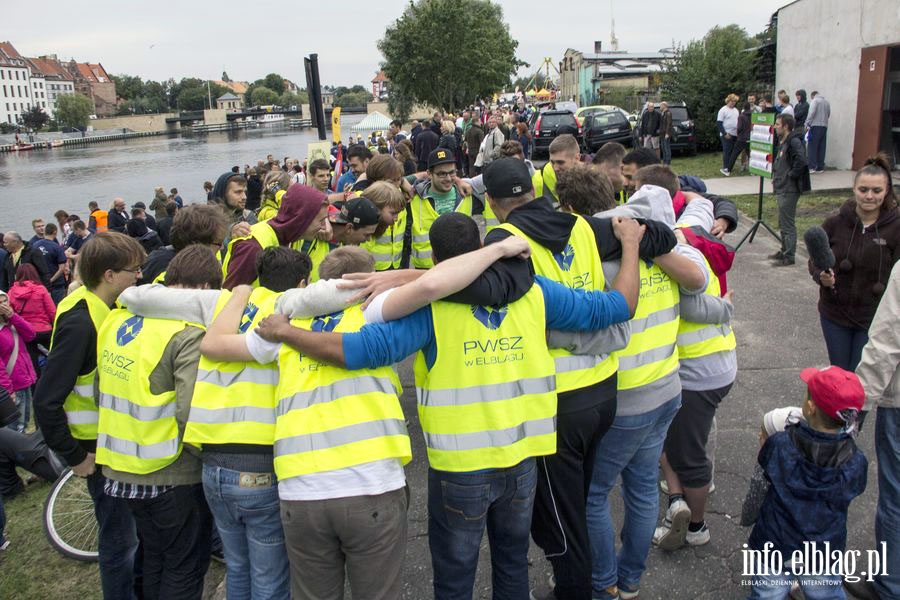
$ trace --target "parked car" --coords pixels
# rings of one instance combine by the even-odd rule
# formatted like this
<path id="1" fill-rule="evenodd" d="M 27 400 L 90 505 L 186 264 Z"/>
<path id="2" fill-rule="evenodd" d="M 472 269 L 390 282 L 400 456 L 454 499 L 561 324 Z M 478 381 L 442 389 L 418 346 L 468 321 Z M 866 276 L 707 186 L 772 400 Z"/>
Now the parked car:
<path id="1" fill-rule="evenodd" d="M 612 111 L 595 112 L 584 117 L 583 124 L 583 144 L 586 152 L 595 152 L 607 142 L 617 142 L 625 146 L 632 146 L 632 135 L 631 126 L 626 116 L 618 110 L 610 110 Z"/>
<path id="2" fill-rule="evenodd" d="M 627 119 L 630 115 L 623 109 L 614 105 L 594 105 L 582 107 L 575 111 L 576 120 L 584 127 L 584 118 L 589 115 L 602 112 L 617 111 L 622 113 Z"/>
<path id="3" fill-rule="evenodd" d="M 568 133 L 575 136 L 580 145 L 582 145 L 582 129 L 576 120 L 573 112 L 566 110 L 548 110 L 533 114 L 529 126 L 532 132 L 533 144 L 533 155 L 540 153 L 547 153 L 551 142 L 557 135 Z"/>
<path id="4" fill-rule="evenodd" d="M 673 127 L 676 132 L 671 142 L 672 153 L 679 152 L 696 155 L 697 151 L 697 144 L 694 129 L 694 123 L 692 115 L 684 102 L 669 102 L 669 109 L 672 114 Z M 638 116 L 633 131 L 634 146 L 639 148 L 639 126 L 647 105 L 645 105 Z M 657 103 L 654 109 L 658 113 L 660 110 Z"/>

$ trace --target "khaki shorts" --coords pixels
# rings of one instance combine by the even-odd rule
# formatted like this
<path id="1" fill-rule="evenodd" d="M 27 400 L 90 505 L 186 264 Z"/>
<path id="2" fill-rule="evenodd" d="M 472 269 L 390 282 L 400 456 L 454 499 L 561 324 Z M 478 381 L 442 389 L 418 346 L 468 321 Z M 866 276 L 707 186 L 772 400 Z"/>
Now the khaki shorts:
<path id="1" fill-rule="evenodd" d="M 652 149 L 659 149 L 660 145 L 660 136 L 644 136 L 644 147 Z"/>

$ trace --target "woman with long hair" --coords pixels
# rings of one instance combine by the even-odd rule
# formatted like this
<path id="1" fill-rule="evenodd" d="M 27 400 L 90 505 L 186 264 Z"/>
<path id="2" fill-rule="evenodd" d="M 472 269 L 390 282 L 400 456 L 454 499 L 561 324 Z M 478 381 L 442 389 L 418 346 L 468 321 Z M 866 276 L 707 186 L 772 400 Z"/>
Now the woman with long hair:
<path id="1" fill-rule="evenodd" d="M 0 291 L 0 384 L 9 394 L 14 396 L 20 411 L 20 420 L 7 426 L 23 433 L 30 419 L 31 395 L 31 387 L 37 379 L 26 345 L 34 339 L 35 333 L 30 324 L 15 312 L 10 303 L 8 293 Z"/>
<path id="2" fill-rule="evenodd" d="M 516 132 L 514 139 L 522 145 L 523 153 L 525 159 L 531 159 L 531 135 L 526 124 L 522 122 L 517 122 L 515 126 Z"/>
<path id="3" fill-rule="evenodd" d="M 394 145 L 393 153 L 393 157 L 403 165 L 403 175 L 414 175 L 416 172 L 416 163 L 412 156 L 412 151 L 407 144 L 403 144 L 407 140 L 402 140 L 402 141 Z"/>
<path id="4" fill-rule="evenodd" d="M 38 360 L 40 353 L 37 346 L 41 345 L 49 349 L 54 319 L 56 314 L 56 306 L 47 290 L 43 285 L 37 271 L 32 264 L 21 264 L 16 271 L 15 281 L 9 291 L 9 302 L 15 312 L 31 326 L 35 334 L 34 339 L 27 343 L 27 349 L 36 373 L 40 374 Z"/>
<path id="5" fill-rule="evenodd" d="M 281 199 L 283 195 L 291 185 L 291 173 L 283 171 L 270 171 L 263 180 L 260 209 L 258 213 L 258 220 L 261 221 L 274 217 L 277 213 L 281 203 Z"/>
<path id="6" fill-rule="evenodd" d="M 892 267 L 900 258 L 900 214 L 893 191 L 889 160 L 883 153 L 866 160 L 864 166 L 855 174 L 852 198 L 846 201 L 836 214 L 826 219 L 822 226 L 828 236 L 830 246 L 837 262 L 834 268 L 823 271 L 817 269 L 809 262 L 810 274 L 820 286 L 818 307 L 821 325 L 831 364 L 853 372 L 860 361 L 862 349 L 868 340 L 868 330 L 886 286 Z"/>

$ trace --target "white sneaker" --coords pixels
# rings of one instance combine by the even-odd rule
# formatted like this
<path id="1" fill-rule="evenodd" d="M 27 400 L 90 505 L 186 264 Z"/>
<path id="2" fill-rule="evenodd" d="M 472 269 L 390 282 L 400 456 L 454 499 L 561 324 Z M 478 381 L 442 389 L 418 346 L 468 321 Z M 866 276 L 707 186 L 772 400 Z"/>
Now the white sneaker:
<path id="1" fill-rule="evenodd" d="M 721 172 L 724 176 L 729 177 L 730 175 L 730 171 L 727 169 L 723 168 L 721 169 L 720 170 L 720 174 Z"/>
<path id="2" fill-rule="evenodd" d="M 710 539 L 710 534 L 708 524 L 704 523 L 703 527 L 699 531 L 695 532 L 687 531 L 685 538 L 685 543 L 690 546 L 700 546 L 709 543 Z"/>
<path id="3" fill-rule="evenodd" d="M 684 500 L 679 499 L 672 503 L 667 510 L 664 522 L 662 526 L 656 528 L 653 538 L 652 543 L 663 550 L 672 551 L 677 549 L 684 545 L 691 516 L 691 511 L 687 504 Z"/>
<path id="4" fill-rule="evenodd" d="M 669 495 L 669 488 L 666 480 L 664 479 L 659 481 L 659 485 L 660 489 L 664 494 Z M 715 491 L 716 487 L 714 482 L 711 482 L 709 487 L 708 494 L 712 494 Z"/>
<path id="5" fill-rule="evenodd" d="M 3 539 L 0 543 L 0 551 L 6 550 L 10 545 L 10 541 L 7 539 Z"/>

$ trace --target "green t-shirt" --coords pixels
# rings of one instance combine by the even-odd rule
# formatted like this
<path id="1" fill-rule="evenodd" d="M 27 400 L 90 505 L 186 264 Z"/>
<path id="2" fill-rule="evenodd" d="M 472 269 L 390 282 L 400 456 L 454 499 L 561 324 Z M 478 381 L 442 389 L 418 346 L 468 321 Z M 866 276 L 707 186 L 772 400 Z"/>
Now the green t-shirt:
<path id="1" fill-rule="evenodd" d="M 456 191 L 453 187 L 447 193 L 439 193 L 432 187 L 429 193 L 429 195 L 433 202 L 436 212 L 440 215 L 450 212 L 452 212 L 455 208 L 457 196 Z"/>

